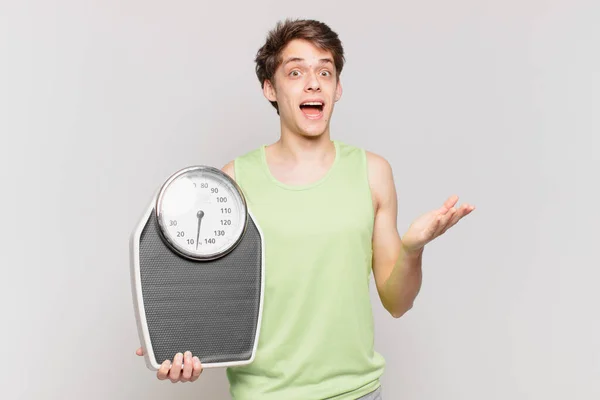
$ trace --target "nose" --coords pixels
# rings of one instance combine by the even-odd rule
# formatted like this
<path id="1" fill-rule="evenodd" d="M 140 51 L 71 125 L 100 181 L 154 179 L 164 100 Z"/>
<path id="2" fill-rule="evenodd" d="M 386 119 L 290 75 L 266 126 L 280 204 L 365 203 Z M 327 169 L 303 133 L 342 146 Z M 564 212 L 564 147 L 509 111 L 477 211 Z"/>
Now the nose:
<path id="1" fill-rule="evenodd" d="M 320 91 L 320 83 L 318 79 L 316 74 L 312 73 L 311 75 L 310 73 L 306 86 L 306 90 L 309 91 Z"/>

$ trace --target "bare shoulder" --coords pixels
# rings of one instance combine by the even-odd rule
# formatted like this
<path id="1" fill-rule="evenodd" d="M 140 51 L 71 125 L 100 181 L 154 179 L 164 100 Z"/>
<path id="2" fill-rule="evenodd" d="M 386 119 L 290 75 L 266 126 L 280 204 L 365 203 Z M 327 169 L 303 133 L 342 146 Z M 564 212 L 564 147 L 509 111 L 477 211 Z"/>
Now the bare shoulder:
<path id="1" fill-rule="evenodd" d="M 221 170 L 231 177 L 231 178 L 235 180 L 235 174 L 234 165 L 234 161 L 232 160 L 222 167 Z"/>
<path id="2" fill-rule="evenodd" d="M 369 175 L 373 175 L 374 178 L 377 175 L 391 175 L 392 169 L 390 163 L 382 156 L 373 152 L 369 151 L 365 151 L 366 153 Z"/>
<path id="3" fill-rule="evenodd" d="M 396 197 L 396 192 L 392 168 L 388 160 L 378 154 L 368 151 L 366 151 L 369 184 L 375 201 L 377 202 L 378 206 L 388 203 L 392 199 Z"/>

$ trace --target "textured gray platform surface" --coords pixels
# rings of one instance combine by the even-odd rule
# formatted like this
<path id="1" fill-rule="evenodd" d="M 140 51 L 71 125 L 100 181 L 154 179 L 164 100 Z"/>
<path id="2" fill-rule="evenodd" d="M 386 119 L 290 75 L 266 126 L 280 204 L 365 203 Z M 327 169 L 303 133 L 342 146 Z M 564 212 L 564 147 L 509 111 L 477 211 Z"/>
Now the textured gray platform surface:
<path id="1" fill-rule="evenodd" d="M 241 241 L 234 250 L 222 258 L 212 261 L 196 262 L 174 255 L 160 238 L 154 210 L 150 215 L 140 237 L 140 270 L 143 298 L 149 334 L 156 360 L 160 364 L 166 359 L 172 360 L 177 352 L 190 351 L 204 363 L 212 363 L 248 360 L 251 356 L 258 323 L 260 300 L 262 251 L 260 233 L 250 217 L 247 229 Z"/>

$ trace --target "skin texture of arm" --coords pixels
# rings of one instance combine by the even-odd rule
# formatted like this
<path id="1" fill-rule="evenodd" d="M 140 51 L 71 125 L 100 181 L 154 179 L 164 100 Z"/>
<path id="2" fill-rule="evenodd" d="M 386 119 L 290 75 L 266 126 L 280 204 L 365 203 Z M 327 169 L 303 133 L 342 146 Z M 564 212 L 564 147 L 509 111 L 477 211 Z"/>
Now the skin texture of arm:
<path id="1" fill-rule="evenodd" d="M 369 179 L 375 212 L 373 240 L 373 271 L 378 293 L 383 305 L 394 318 L 398 318 L 411 309 L 422 285 L 422 256 L 425 245 L 437 238 L 474 210 L 474 206 L 466 203 L 455 209 L 459 196 L 453 195 L 445 200 L 442 206 L 427 212 L 415 219 L 401 238 L 397 230 L 397 196 L 391 166 L 385 159 L 373 153 L 367 152 Z"/>
<path id="2" fill-rule="evenodd" d="M 397 195 L 391 166 L 384 158 L 373 153 L 367 152 L 369 178 L 375 214 L 373 238 L 373 272 L 378 294 L 383 306 L 394 318 L 398 318 L 411 308 L 421 286 L 422 280 L 421 262 L 423 250 L 409 251 L 404 247 L 397 229 Z"/>
<path id="3" fill-rule="evenodd" d="M 231 178 L 235 180 L 234 165 L 234 161 L 231 161 L 224 165 L 221 170 L 231 177 Z"/>

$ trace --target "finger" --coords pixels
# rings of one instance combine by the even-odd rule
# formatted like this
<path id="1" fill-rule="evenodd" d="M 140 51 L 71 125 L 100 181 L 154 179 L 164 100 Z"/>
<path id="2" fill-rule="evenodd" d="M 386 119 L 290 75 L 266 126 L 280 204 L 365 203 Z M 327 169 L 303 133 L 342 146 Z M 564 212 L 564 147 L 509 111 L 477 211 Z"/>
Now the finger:
<path id="1" fill-rule="evenodd" d="M 160 380 L 165 380 L 168 376 L 169 370 L 171 365 L 170 360 L 165 360 L 161 365 L 161 366 L 157 372 L 157 378 Z"/>
<path id="2" fill-rule="evenodd" d="M 442 234 L 457 223 L 457 222 L 465 216 L 469 214 L 474 208 L 474 207 L 467 204 L 463 204 L 457 212 L 452 216 L 444 229 L 443 228 Z"/>
<path id="3" fill-rule="evenodd" d="M 470 212 L 469 210 L 469 206 L 464 204 L 458 209 L 458 211 L 452 217 L 450 220 L 449 224 L 448 228 L 449 227 L 455 224 L 462 218 Z"/>
<path id="4" fill-rule="evenodd" d="M 194 355 L 193 360 L 193 367 L 192 376 L 190 379 L 191 383 L 197 380 L 203 371 L 203 368 L 201 363 L 198 357 Z"/>
<path id="5" fill-rule="evenodd" d="M 456 195 L 451 195 L 444 203 L 442 209 L 446 211 L 454 206 L 458 201 L 459 197 Z"/>
<path id="6" fill-rule="evenodd" d="M 438 214 L 436 217 L 434 222 L 429 230 L 433 236 L 433 237 L 437 236 L 438 232 L 443 228 L 443 220 L 445 219 L 445 215 L 443 214 Z"/>
<path id="7" fill-rule="evenodd" d="M 192 375 L 193 365 L 191 352 L 187 351 L 184 354 L 184 359 L 183 368 L 181 376 L 181 382 L 185 382 L 189 381 Z"/>
<path id="8" fill-rule="evenodd" d="M 441 216 L 441 218 L 438 218 L 439 222 L 436 228 L 435 232 L 435 236 L 438 236 L 442 234 L 449 227 L 449 223 L 452 218 L 457 214 L 455 207 L 451 207 L 445 215 Z"/>
<path id="9" fill-rule="evenodd" d="M 474 206 L 467 204 L 463 204 L 456 214 L 452 219 L 454 221 L 454 225 L 457 222 L 465 216 L 472 212 L 475 208 Z"/>
<path id="10" fill-rule="evenodd" d="M 446 225 L 442 230 L 440 233 L 440 235 L 444 234 L 445 232 L 456 224 L 460 218 L 461 217 L 457 214 L 459 213 L 457 211 L 454 216 L 450 219 Z"/>
<path id="11" fill-rule="evenodd" d="M 468 204 L 464 204 L 461 208 L 464 208 L 464 210 L 461 210 L 462 212 L 461 218 L 467 215 L 472 212 L 475 208 L 474 206 Z"/>
<path id="12" fill-rule="evenodd" d="M 143 356 L 144 354 L 142 347 L 141 347 L 136 350 L 136 354 L 139 356 Z"/>
<path id="13" fill-rule="evenodd" d="M 174 383 L 178 381 L 180 376 L 183 362 L 183 354 L 181 353 L 177 353 L 175 357 L 174 356 L 173 364 L 170 370 L 169 375 L 169 379 Z"/>
<path id="14" fill-rule="evenodd" d="M 455 207 L 451 207 L 447 213 L 443 216 L 440 222 L 440 227 L 444 228 L 448 225 L 449 221 L 457 215 L 457 211 Z"/>

